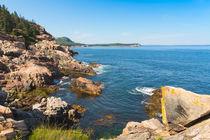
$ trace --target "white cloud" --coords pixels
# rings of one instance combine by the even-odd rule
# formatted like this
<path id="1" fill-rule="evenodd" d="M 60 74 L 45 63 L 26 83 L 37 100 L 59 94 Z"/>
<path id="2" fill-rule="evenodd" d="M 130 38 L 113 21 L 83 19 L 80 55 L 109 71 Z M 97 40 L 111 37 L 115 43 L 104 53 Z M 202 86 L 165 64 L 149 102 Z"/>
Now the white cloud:
<path id="1" fill-rule="evenodd" d="M 77 30 L 73 31 L 72 30 L 70 37 L 71 35 L 72 40 L 74 40 L 76 42 L 84 42 L 84 40 L 87 40 L 94 36 L 92 33 L 82 32 L 81 32 Z"/>
<path id="2" fill-rule="evenodd" d="M 125 37 L 131 36 L 131 33 L 127 32 L 123 32 L 119 35 Z"/>

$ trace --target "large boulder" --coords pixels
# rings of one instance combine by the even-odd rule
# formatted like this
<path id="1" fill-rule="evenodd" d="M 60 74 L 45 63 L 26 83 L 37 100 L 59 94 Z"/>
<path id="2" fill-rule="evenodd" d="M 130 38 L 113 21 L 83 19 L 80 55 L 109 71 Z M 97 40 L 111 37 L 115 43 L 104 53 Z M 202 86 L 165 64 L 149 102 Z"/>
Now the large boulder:
<path id="1" fill-rule="evenodd" d="M 11 93 L 12 92 L 15 90 L 18 92 L 26 92 L 36 88 L 43 87 L 47 85 L 52 85 L 53 83 L 53 77 L 51 71 L 47 68 L 43 66 L 37 65 L 33 63 L 29 63 L 27 64 L 22 66 L 18 71 L 12 72 L 6 75 L 5 76 L 7 82 L 6 86 L 2 88 L 4 90 Z"/>
<path id="2" fill-rule="evenodd" d="M 149 119 L 151 120 L 142 121 L 141 123 L 137 122 L 129 122 L 123 130 L 123 133 L 115 139 L 118 140 L 153 140 L 158 136 L 167 136 L 168 134 L 168 133 L 164 131 L 164 127 L 163 126 L 160 122 L 159 120 L 155 119 Z"/>
<path id="3" fill-rule="evenodd" d="M 198 94 L 179 88 L 171 87 L 167 86 L 160 89 L 153 90 L 153 94 L 154 93 L 146 106 L 147 111 L 151 111 L 150 116 L 153 117 L 156 115 L 153 115 L 162 111 L 162 123 L 155 119 L 146 120 L 140 123 L 136 122 L 129 122 L 121 135 L 116 138 L 119 140 L 134 140 L 132 139 L 141 140 L 152 140 L 156 139 L 173 140 L 189 140 L 187 139 L 193 140 L 206 139 L 204 140 L 210 139 L 210 95 L 202 95 Z"/>
<path id="4" fill-rule="evenodd" d="M 162 92 L 162 97 L 161 101 L 162 111 L 163 123 L 166 125 L 173 123 L 171 124 L 176 124 L 186 126 L 191 125 L 203 117 L 208 116 L 210 113 L 210 96 L 208 95 L 203 95 L 194 93 L 180 88 L 176 88 L 168 86 L 161 88 Z"/>
<path id="5" fill-rule="evenodd" d="M 81 91 L 79 92 L 86 93 L 92 95 L 100 95 L 101 93 L 101 87 L 102 83 L 100 82 L 94 82 L 88 79 L 81 77 L 75 79 L 71 79 L 71 89 L 77 91 Z"/>
<path id="6" fill-rule="evenodd" d="M 82 114 L 78 112 L 78 110 L 73 108 L 72 106 L 68 104 L 64 101 L 61 100 L 61 98 L 51 97 L 47 98 L 43 98 L 40 103 L 37 103 L 33 105 L 33 112 L 36 112 L 40 115 L 38 116 L 42 116 L 41 118 L 45 120 L 49 120 L 53 122 L 59 122 L 63 123 L 68 126 L 71 126 L 76 123 L 79 122 L 80 117 L 81 119 Z"/>

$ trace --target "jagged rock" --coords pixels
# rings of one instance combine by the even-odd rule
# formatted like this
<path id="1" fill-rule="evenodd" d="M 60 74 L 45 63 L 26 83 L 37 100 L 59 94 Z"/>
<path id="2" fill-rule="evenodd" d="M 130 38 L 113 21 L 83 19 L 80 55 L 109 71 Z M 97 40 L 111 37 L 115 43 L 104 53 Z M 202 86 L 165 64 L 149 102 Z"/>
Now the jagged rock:
<path id="1" fill-rule="evenodd" d="M 50 34 L 46 32 L 44 28 L 38 25 L 37 26 L 39 29 L 40 34 L 36 37 L 37 41 L 35 44 L 27 46 L 26 49 L 25 40 L 21 37 L 13 37 L 2 35 L 0 33 L 0 85 L 4 91 L 7 91 L 8 93 L 27 92 L 32 90 L 36 88 L 48 86 L 53 84 L 53 79 L 57 79 L 65 74 L 76 74 L 95 75 L 96 71 L 89 67 L 76 60 L 72 56 L 77 52 L 70 50 L 68 46 L 62 46 L 57 44 L 54 38 Z"/>
<path id="2" fill-rule="evenodd" d="M 80 77 L 76 79 L 71 79 L 71 89 L 77 91 L 78 89 L 78 91 L 86 93 L 92 95 L 100 95 L 101 93 L 101 87 L 102 83 L 100 82 L 94 82 L 85 78 Z"/>
<path id="3" fill-rule="evenodd" d="M 168 123 L 179 124 L 185 126 L 186 126 L 191 123 L 192 123 L 200 118 L 210 114 L 210 96 L 208 95 L 203 95 L 197 94 L 180 88 L 176 88 L 167 86 L 161 88 L 162 92 L 162 96 L 161 103 L 162 109 L 163 123 L 166 125 L 168 125 Z"/>
<path id="4" fill-rule="evenodd" d="M 33 111 L 38 111 L 42 113 L 47 119 L 48 120 L 57 122 L 61 122 L 63 123 L 68 122 L 66 123 L 67 127 L 69 124 L 70 126 L 78 122 L 82 115 L 82 114 L 78 112 L 78 110 L 73 108 L 72 106 L 68 104 L 64 101 L 61 100 L 61 98 L 51 97 L 47 98 L 43 98 L 40 103 L 33 105 Z"/>
<path id="5" fill-rule="evenodd" d="M 123 130 L 123 133 L 115 139 L 118 140 L 154 140 L 157 136 L 158 135 L 168 135 L 168 133 L 164 131 L 164 127 L 163 126 L 160 122 L 159 120 L 155 119 L 149 119 L 151 120 L 142 121 L 141 123 L 137 122 L 129 122 Z"/>
<path id="6" fill-rule="evenodd" d="M 44 97 L 43 95 L 29 95 L 29 96 L 21 98 L 22 99 L 16 99 L 10 102 L 7 103 L 9 103 L 8 106 L 10 107 L 14 107 L 20 110 L 27 111 L 31 111 L 32 109 L 32 107 L 35 103 L 40 102 L 41 102 L 42 98 L 44 98 Z M 31 92 L 35 92 L 37 91 L 33 91 Z M 39 90 L 38 93 L 39 94 Z M 29 92 L 28 94 L 30 94 Z"/>
<path id="7" fill-rule="evenodd" d="M 165 140 L 189 140 L 187 139 L 192 140 L 209 140 L 210 138 L 210 119 L 206 119 L 208 120 L 205 120 L 197 124 L 190 127 L 184 131 L 173 136 L 165 137 L 162 138 Z"/>
<path id="8" fill-rule="evenodd" d="M 19 132 L 21 133 L 22 137 L 27 137 L 25 136 L 29 135 L 30 132 L 28 128 L 27 127 L 27 126 L 23 120 L 19 121 L 16 121 L 12 119 L 8 119 L 4 121 L 3 120 L 2 124 L 7 127 L 2 128 L 4 129 L 0 132 L 0 138 L 3 137 L 7 137 L 5 138 L 9 140 L 14 138 L 17 134 Z"/>
<path id="9" fill-rule="evenodd" d="M 129 122 L 121 135 L 116 138 L 119 139 L 125 140 L 129 139 L 133 139 L 140 140 L 144 139 L 153 140 L 159 138 L 166 140 L 195 140 L 206 139 L 204 140 L 210 139 L 210 95 L 202 95 L 187 91 L 183 89 L 166 86 L 161 88 L 154 91 L 153 97 L 151 97 L 148 111 L 160 111 L 159 107 L 161 104 L 162 116 L 162 120 L 163 124 L 159 123 L 155 123 L 154 119 L 147 120 L 140 123 L 133 122 Z"/>
<path id="10" fill-rule="evenodd" d="M 53 123 L 60 123 L 63 125 L 61 126 L 71 127 L 75 124 L 78 123 L 83 113 L 78 111 L 80 110 L 75 109 L 70 105 L 63 101 L 59 98 L 54 97 L 50 97 L 48 98 L 42 98 L 40 102 L 33 105 L 33 110 L 29 112 L 3 106 L 0 105 L 0 139 L 10 140 L 12 139 L 20 132 L 23 138 L 24 138 L 30 134 L 31 130 L 37 126 L 41 123 L 45 122 L 48 124 Z M 83 110 L 85 110 L 80 107 L 76 107 Z"/>
<path id="11" fill-rule="evenodd" d="M 38 53 L 37 55 L 40 53 L 42 53 L 50 58 L 51 58 L 57 63 L 59 68 L 63 73 L 68 74 L 81 74 L 90 75 L 94 75 L 97 73 L 92 68 L 85 65 L 81 63 L 81 62 L 74 59 L 73 59 L 71 50 L 69 50 L 67 46 L 61 46 L 57 44 L 55 40 L 52 41 L 44 40 L 42 41 L 30 46 L 30 49 Z"/>
<path id="12" fill-rule="evenodd" d="M 148 104 L 146 104 L 145 109 L 146 107 L 146 111 L 149 117 L 151 118 L 155 117 L 159 117 L 159 114 L 161 114 L 161 101 L 162 93 L 160 88 L 153 90 L 153 94 L 150 98 Z"/>
<path id="13" fill-rule="evenodd" d="M 92 62 L 88 64 L 90 65 L 88 66 L 97 68 L 103 65 L 100 64 L 95 62 Z"/>
<path id="14" fill-rule="evenodd" d="M 8 92 L 10 92 L 14 91 L 14 89 L 19 92 L 24 92 L 29 91 L 36 88 L 43 87 L 46 85 L 52 85 L 53 83 L 53 79 L 51 71 L 45 67 L 44 66 L 40 66 L 33 63 L 28 63 L 20 68 L 19 71 L 8 73 L 10 74 L 5 75 L 5 78 L 9 80 L 7 80 L 7 85 L 4 87 L 2 89 Z"/>

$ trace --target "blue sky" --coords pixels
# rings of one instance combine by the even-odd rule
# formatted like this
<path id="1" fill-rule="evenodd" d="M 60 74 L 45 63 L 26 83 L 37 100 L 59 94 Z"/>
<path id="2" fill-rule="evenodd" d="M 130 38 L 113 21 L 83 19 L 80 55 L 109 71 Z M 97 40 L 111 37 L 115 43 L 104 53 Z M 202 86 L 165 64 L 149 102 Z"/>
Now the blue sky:
<path id="1" fill-rule="evenodd" d="M 136 42 L 143 44 L 169 44 L 174 45 L 181 44 L 185 45 L 190 44 L 210 44 L 210 0 L 0 0 L 0 3 L 6 5 L 10 11 L 16 11 L 21 15 L 30 20 L 33 19 L 39 24 L 45 27 L 54 37 L 65 36 L 69 37 L 76 42 L 89 43 L 102 43 L 121 42 L 125 43 Z"/>

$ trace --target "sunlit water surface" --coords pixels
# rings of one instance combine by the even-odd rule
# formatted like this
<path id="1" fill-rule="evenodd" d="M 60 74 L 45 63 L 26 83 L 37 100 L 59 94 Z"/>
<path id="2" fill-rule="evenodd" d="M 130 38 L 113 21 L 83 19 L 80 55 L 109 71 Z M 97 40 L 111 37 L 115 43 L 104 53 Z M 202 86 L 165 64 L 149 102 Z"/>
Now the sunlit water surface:
<path id="1" fill-rule="evenodd" d="M 201 94 L 210 94 L 210 46 L 144 46 L 139 48 L 121 47 L 100 47 L 78 48 L 72 48 L 80 53 L 75 58 L 86 63 L 93 62 L 98 62 L 104 66 L 96 69 L 101 73 L 96 76 L 90 77 L 86 77 L 94 81 L 100 81 L 104 83 L 103 94 L 97 97 L 88 96 L 84 96 L 74 93 L 69 90 L 70 84 L 70 79 L 67 77 L 59 81 L 57 81 L 60 86 L 60 91 L 56 92 L 56 96 L 60 97 L 64 100 L 71 104 L 76 104 L 83 105 L 87 110 L 80 122 L 80 127 L 85 128 L 93 128 L 95 131 L 96 138 L 119 135 L 122 131 L 128 121 L 141 121 L 149 118 L 145 112 L 145 103 L 148 97 L 150 96 L 153 89 L 168 85 L 170 86 L 179 87 Z M 106 119 L 105 115 L 111 115 L 112 119 Z"/>

